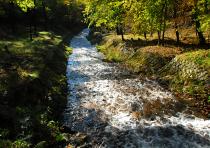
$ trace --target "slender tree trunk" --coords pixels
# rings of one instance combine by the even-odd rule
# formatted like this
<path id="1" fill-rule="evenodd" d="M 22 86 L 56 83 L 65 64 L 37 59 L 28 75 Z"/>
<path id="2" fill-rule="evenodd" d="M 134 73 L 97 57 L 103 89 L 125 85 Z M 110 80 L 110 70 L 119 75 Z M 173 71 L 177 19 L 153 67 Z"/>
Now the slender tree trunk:
<path id="1" fill-rule="evenodd" d="M 119 26 L 118 27 L 117 25 L 116 30 L 117 35 L 120 35 Z"/>
<path id="2" fill-rule="evenodd" d="M 122 41 L 125 41 L 124 37 L 124 33 L 122 27 L 121 30 L 121 35 Z"/>
<path id="3" fill-rule="evenodd" d="M 195 29 L 196 37 L 198 37 L 198 34 L 197 29 Z"/>
<path id="4" fill-rule="evenodd" d="M 121 34 L 122 41 L 126 40 L 124 38 L 123 26 L 121 24 L 119 27 L 118 25 L 118 29 L 120 36 Z"/>
<path id="5" fill-rule="evenodd" d="M 38 36 L 37 29 L 37 11 L 36 4 L 36 0 L 34 0 L 34 4 L 35 6 L 32 10 L 32 16 L 34 28 L 34 35 L 37 36 Z"/>
<path id="6" fill-rule="evenodd" d="M 165 1 L 164 8 L 163 21 L 163 26 L 162 39 L 162 45 L 166 44 L 165 43 L 165 36 L 166 24 L 167 10 L 167 4 L 166 0 Z"/>
<path id="7" fill-rule="evenodd" d="M 147 39 L 147 34 L 148 33 L 144 32 L 144 37 L 146 41 Z"/>
<path id="8" fill-rule="evenodd" d="M 200 21 L 198 20 L 196 20 L 196 29 L 199 39 L 199 44 L 201 45 L 205 45 L 206 43 L 206 41 L 201 30 L 200 31 L 201 24 L 200 26 Z"/>
<path id="9" fill-rule="evenodd" d="M 176 29 L 176 41 L 178 45 L 180 43 L 179 32 L 177 28 Z"/>
<path id="10" fill-rule="evenodd" d="M 195 4 L 195 9 L 194 7 L 195 11 L 193 15 L 195 21 L 196 29 L 197 34 L 199 39 L 199 44 L 201 45 L 205 45 L 206 43 L 206 41 L 203 35 L 203 32 L 200 30 L 201 26 L 200 22 L 198 18 L 199 15 L 197 3 L 199 1 L 195 0 L 194 0 Z"/>
<path id="11" fill-rule="evenodd" d="M 150 37 L 153 37 L 153 32 L 151 30 L 150 35 Z"/>
<path id="12" fill-rule="evenodd" d="M 161 35 L 163 22 L 164 10 L 165 5 L 163 5 L 161 12 L 161 16 L 159 29 L 158 34 L 158 45 L 160 45 L 162 41 L 161 40 Z"/>
<path id="13" fill-rule="evenodd" d="M 161 31 L 158 31 L 158 45 L 160 45 L 161 39 Z"/>
<path id="14" fill-rule="evenodd" d="M 177 22 L 176 17 L 177 19 L 177 0 L 174 0 L 174 6 L 173 4 L 174 11 L 174 15 L 173 16 L 175 23 L 174 24 L 176 36 L 176 42 L 178 45 L 180 41 L 179 37 L 179 34 Z"/>

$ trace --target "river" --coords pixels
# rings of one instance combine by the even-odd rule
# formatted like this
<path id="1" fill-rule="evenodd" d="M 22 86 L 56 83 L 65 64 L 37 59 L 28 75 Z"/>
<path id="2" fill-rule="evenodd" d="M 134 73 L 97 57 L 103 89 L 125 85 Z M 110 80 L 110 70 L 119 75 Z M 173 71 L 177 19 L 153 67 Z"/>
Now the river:
<path id="1" fill-rule="evenodd" d="M 179 148 L 210 147 L 210 120 L 205 120 L 197 117 L 187 110 L 187 106 L 183 106 L 180 102 L 178 102 L 171 92 L 166 90 L 160 86 L 157 82 L 131 74 L 117 64 L 113 63 L 108 63 L 103 61 L 104 57 L 101 53 L 97 52 L 96 47 L 90 44 L 86 37 L 89 33 L 89 29 L 84 29 L 81 33 L 73 38 L 71 42 L 71 46 L 73 49 L 73 54 L 69 56 L 68 62 L 67 73 L 69 89 L 69 94 L 67 107 L 64 116 L 65 125 L 70 127 L 72 131 L 84 133 L 88 136 L 89 147 L 126 147 L 130 148 L 135 147 L 175 147 Z"/>

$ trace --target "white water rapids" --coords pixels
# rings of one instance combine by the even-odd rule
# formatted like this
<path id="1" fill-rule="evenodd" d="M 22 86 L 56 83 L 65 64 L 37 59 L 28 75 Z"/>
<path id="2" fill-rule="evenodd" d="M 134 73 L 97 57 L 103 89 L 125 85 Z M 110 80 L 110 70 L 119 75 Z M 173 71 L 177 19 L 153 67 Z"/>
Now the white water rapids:
<path id="1" fill-rule="evenodd" d="M 67 73 L 69 88 L 69 94 L 67 108 L 65 112 L 65 124 L 70 127 L 73 131 L 82 132 L 90 136 L 89 142 L 92 147 L 162 147 L 192 148 L 195 147 L 210 147 L 210 120 L 206 120 L 198 118 L 193 115 L 189 114 L 185 111 L 180 103 L 178 103 L 172 93 L 163 88 L 154 81 L 141 78 L 132 74 L 116 65 L 117 64 L 103 62 L 103 55 L 93 46 L 90 43 L 86 38 L 90 30 L 84 29 L 79 35 L 74 37 L 71 42 L 71 46 L 73 49 L 73 53 L 69 58 L 68 62 Z M 180 107 L 182 111 L 175 110 Z"/>

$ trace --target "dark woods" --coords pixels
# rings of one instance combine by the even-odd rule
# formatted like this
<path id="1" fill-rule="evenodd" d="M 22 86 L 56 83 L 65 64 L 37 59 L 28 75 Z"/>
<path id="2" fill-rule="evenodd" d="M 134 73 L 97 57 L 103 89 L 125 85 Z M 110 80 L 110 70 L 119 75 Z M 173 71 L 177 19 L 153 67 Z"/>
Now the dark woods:
<path id="1" fill-rule="evenodd" d="M 2 29 L 6 27 L 9 34 L 20 34 L 27 33 L 30 39 L 34 39 L 32 38 L 38 35 L 37 32 L 39 30 L 46 30 L 44 31 L 53 30 L 58 30 L 63 27 L 68 28 L 74 27 L 74 25 L 81 25 L 82 12 L 81 12 L 83 8 L 82 4 L 79 4 L 73 1 L 73 2 L 69 1 L 65 3 L 65 1 L 49 0 L 33 0 L 20 2 L 15 0 L 13 1 L 6 1 L 0 0 L 0 24 Z"/>

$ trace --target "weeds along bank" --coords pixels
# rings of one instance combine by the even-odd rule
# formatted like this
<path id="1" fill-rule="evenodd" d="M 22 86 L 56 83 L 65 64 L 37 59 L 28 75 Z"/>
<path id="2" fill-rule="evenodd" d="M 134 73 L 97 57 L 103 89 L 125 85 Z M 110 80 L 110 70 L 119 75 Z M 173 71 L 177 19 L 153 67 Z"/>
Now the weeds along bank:
<path id="1" fill-rule="evenodd" d="M 206 50 L 187 50 L 183 48 L 170 45 L 163 46 L 158 46 L 154 43 L 148 43 L 144 40 L 139 39 L 137 40 L 131 39 L 129 35 L 125 35 L 126 41 L 122 41 L 120 37 L 116 35 L 110 34 L 103 35 L 103 36 L 99 33 L 91 33 L 93 34 L 89 37 L 93 44 L 94 43 L 100 42 L 98 46 L 97 45 L 98 50 L 105 54 L 106 60 L 110 62 L 119 62 L 119 63 L 133 72 L 145 75 L 153 79 L 153 78 L 159 81 L 163 86 L 172 91 L 178 96 L 183 103 L 190 103 L 190 106 L 194 109 L 199 113 L 208 118 L 210 117 L 210 106 L 209 102 L 210 100 L 209 96 L 210 92 L 209 86 L 210 68 L 210 49 Z"/>
<path id="2" fill-rule="evenodd" d="M 5 39 L 0 41 L 0 96 L 1 100 L 0 107 L 0 148 L 18 147 L 25 148 L 32 146 L 39 147 L 56 147 L 57 144 L 61 144 L 64 140 L 61 132 L 60 131 L 60 122 L 62 119 L 62 113 L 65 108 L 67 95 L 66 64 L 68 54 L 71 53 L 71 49 L 65 45 L 62 37 L 50 32 L 39 32 L 38 38 L 36 36 L 32 42 L 27 38 Z"/>

